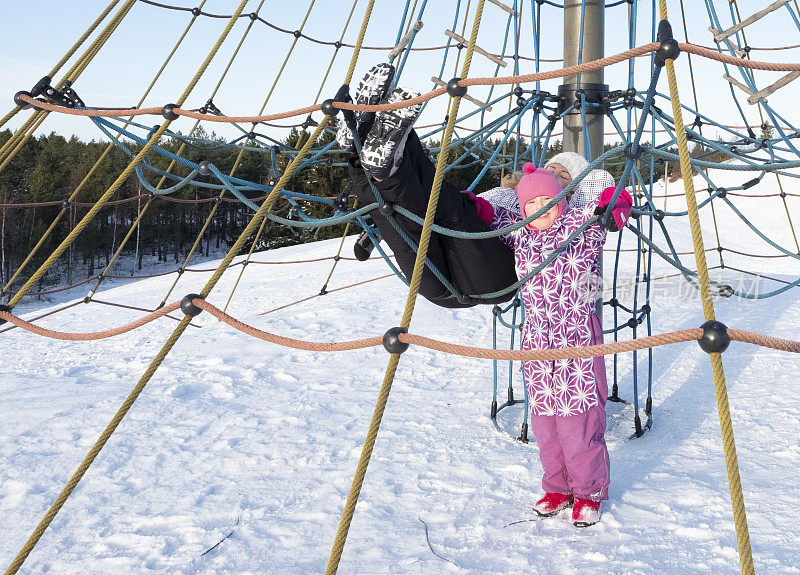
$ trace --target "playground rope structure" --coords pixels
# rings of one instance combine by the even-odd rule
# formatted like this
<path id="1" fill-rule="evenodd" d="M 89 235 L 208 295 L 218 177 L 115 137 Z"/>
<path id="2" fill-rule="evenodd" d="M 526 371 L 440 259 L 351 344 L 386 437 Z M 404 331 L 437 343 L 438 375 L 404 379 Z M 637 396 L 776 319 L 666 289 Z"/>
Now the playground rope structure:
<path id="1" fill-rule="evenodd" d="M 495 396 L 498 361 L 522 361 L 615 355 L 613 397 L 617 397 L 616 354 L 697 340 L 711 356 L 742 573 L 754 573 L 753 562 L 721 357 L 730 340 L 800 354 L 800 343 L 727 327 L 715 321 L 713 290 L 751 300 L 771 297 L 800 285 L 800 278 L 770 292 L 753 294 L 711 281 L 705 253 L 717 251 L 724 269 L 723 251 L 756 258 L 782 257 L 800 260 L 800 244 L 794 252 L 775 243 L 730 202 L 771 174 L 776 177 L 792 234 L 794 229 L 780 177 L 799 177 L 789 170 L 800 167 L 800 152 L 794 144 L 800 131 L 769 106 L 753 80 L 754 70 L 800 73 L 800 63 L 773 63 L 750 60 L 751 50 L 793 49 L 797 46 L 754 48 L 738 41 L 747 23 L 740 18 L 735 0 L 730 3 L 734 31 L 720 40 L 716 49 L 674 40 L 667 24 L 666 0 L 660 0 L 660 35 L 647 44 L 635 47 L 636 9 L 626 2 L 610 2 L 608 6 L 628 5 L 631 48 L 616 55 L 547 72 L 539 71 L 540 57 L 541 4 L 564 7 L 548 0 L 532 5 L 536 54 L 532 59 L 519 55 L 519 28 L 522 2 L 513 1 L 507 27 L 514 24 L 514 75 L 489 77 L 468 77 L 474 52 L 504 60 L 506 44 L 498 55 L 480 49 L 477 42 L 485 1 L 476 2 L 470 36 L 459 46 L 452 88 L 440 87 L 401 103 L 360 106 L 333 98 L 318 103 L 340 48 L 354 48 L 342 85 L 351 83 L 361 50 L 390 50 L 399 74 L 413 51 L 445 51 L 437 85 L 442 81 L 453 34 L 444 46 L 417 48 L 412 45 L 427 3 L 423 2 L 414 22 L 408 2 L 394 47 L 363 46 L 375 0 L 369 1 L 354 45 L 342 42 L 358 1 L 353 4 L 339 40 L 330 42 L 310 37 L 302 32 L 314 5 L 312 1 L 298 30 L 282 29 L 259 15 L 264 0 L 248 14 L 243 0 L 232 14 L 222 15 L 191 8 L 140 0 L 153 7 L 191 13 L 191 20 L 136 106 L 129 108 L 86 107 L 72 91 L 72 86 L 131 10 L 136 0 L 112 1 L 49 74 L 47 86 L 67 99 L 59 102 L 36 90 L 16 94 L 15 108 L 0 120 L 0 128 L 25 108 L 34 112 L 0 149 L 1 172 L 51 112 L 88 117 L 111 142 L 66 201 L 0 205 L 3 210 L 63 206 L 1 291 L 5 297 L 63 218 L 75 207 L 90 208 L 49 256 L 0 309 L 0 319 L 36 335 L 71 341 L 91 341 L 127 333 L 180 309 L 184 316 L 167 340 L 5 572 L 17 572 L 99 453 L 194 317 L 203 310 L 240 332 L 279 345 L 303 350 L 337 352 L 384 345 L 390 355 L 376 405 L 331 552 L 326 572 L 336 573 L 402 352 L 410 345 L 462 356 L 495 360 Z M 346 342 L 318 343 L 279 336 L 244 323 L 205 301 L 227 268 L 242 267 L 224 308 L 228 306 L 248 264 L 310 263 L 253 261 L 251 257 L 268 221 L 305 231 L 343 224 L 371 230 L 364 216 L 384 202 L 377 191 L 375 203 L 344 208 L 332 197 L 313 196 L 286 189 L 291 177 L 318 164 L 344 165 L 334 142 L 319 144 L 339 111 L 379 112 L 420 104 L 448 95 L 447 120 L 420 138 L 440 137 L 434 182 L 423 219 L 396 206 L 397 212 L 423 226 L 418 246 L 405 236 L 417 255 L 412 275 L 405 278 L 379 245 L 378 252 L 410 289 L 399 325 L 384 334 Z M 461 294 L 449 285 L 426 257 L 431 233 L 476 239 L 501 236 L 527 224 L 575 189 L 590 170 L 623 156 L 624 169 L 611 205 L 624 187 L 635 191 L 634 221 L 625 229 L 636 238 L 637 277 L 632 305 L 626 307 L 616 296 L 622 233 L 617 248 L 611 306 L 614 312 L 613 343 L 577 348 L 525 351 L 513 350 L 517 303 L 495 308 L 494 319 L 512 330 L 511 350 L 487 349 L 447 343 L 408 333 L 424 268 L 432 270 L 454 297 L 475 302 L 513 292 L 557 257 L 569 241 L 514 285 L 492 294 Z M 104 279 L 119 277 L 108 273 L 156 200 L 214 204 L 181 267 L 161 274 L 178 274 L 158 307 L 129 324 L 87 334 L 46 329 L 13 314 L 23 297 L 53 293 L 97 281 L 84 301 L 120 306 L 94 298 Z M 584 119 L 593 107 L 605 113 L 626 145 L 601 152 L 561 194 L 539 212 L 506 229 L 479 233 L 458 232 L 433 224 L 441 184 L 449 170 L 485 164 L 468 189 L 473 190 L 490 168 L 514 171 L 525 156 L 542 166 L 557 121 L 576 111 Z M 258 23 L 295 37 L 258 114 L 247 116 L 223 115 L 212 102 L 253 26 Z M 58 290 L 30 291 L 103 208 L 148 198 L 101 274 Z M 682 52 L 739 69 L 745 84 L 731 82 L 731 92 L 745 128 L 722 125 L 680 103 L 673 61 Z M 652 254 L 658 255 L 700 292 L 706 321 L 703 327 L 652 335 L 650 316 Z M 190 30 L 199 17 L 227 20 L 226 27 L 176 103 L 157 107 L 141 107 Z M 263 114 L 281 75 L 300 39 L 336 48 L 313 103 L 290 111 Z M 629 87 L 596 103 L 582 97 L 559 111 L 558 97 L 542 90 L 539 83 L 623 63 L 629 62 Z M 188 265 L 221 202 L 235 202 L 252 210 L 251 220 L 214 270 L 191 269 Z M 714 202 L 723 204 L 779 254 L 750 254 L 721 246 L 714 214 L 717 247 L 705 249 L 698 214 L 706 205 L 714 213 Z M 219 146 L 194 135 L 201 121 L 231 124 L 242 135 L 222 146 L 238 151 L 229 174 L 208 162 L 191 162 L 183 152 Z M 238 20 L 250 21 L 206 105 L 195 110 L 183 107 Z M 687 210 L 678 213 L 657 209 L 653 191 L 655 165 L 670 162 L 681 166 Z M 131 158 L 126 168 L 96 202 L 78 202 L 81 190 L 115 146 Z M 285 127 L 316 128 L 296 149 L 255 130 L 274 121 L 306 116 L 303 123 Z M 234 175 L 245 153 L 267 155 L 276 178 L 264 185 Z M 756 96 L 763 127 L 777 132 L 777 137 L 757 137 L 740 106 L 735 86 Z M 694 252 L 676 251 L 663 220 L 683 217 L 690 221 Z M 183 272 L 212 272 L 201 292 L 167 304 Z M 709 178 L 708 169 L 761 173 L 738 187 L 720 188 Z M 638 94 L 633 85 L 633 58 L 651 58 L 650 88 Z M 68 72 L 51 87 L 50 81 L 121 2 L 119 9 Z M 723 164 L 690 155 L 689 140 L 732 158 Z M 148 193 L 131 198 L 111 199 L 129 177 L 136 177 Z M 737 138 L 729 144 L 703 137 L 703 126 L 713 126 Z M 171 195 L 189 187 L 212 191 L 217 197 L 184 199 Z M 309 203 L 323 204 L 335 214 L 324 218 L 308 216 L 302 206 Z M 641 144 L 648 120 L 651 134 L 666 133 L 672 138 L 665 144 Z M 694 169 L 707 183 L 708 198 L 698 204 L 693 182 Z M 481 103 L 457 88 L 490 86 L 487 100 Z M 182 116 L 196 120 L 187 135 L 170 130 L 170 124 Z M 508 98 L 508 112 L 484 122 L 485 111 Z M 522 150 L 521 119 L 532 114 L 530 143 Z M 643 432 L 639 418 L 637 369 L 633 369 L 636 434 Z M 279 198 L 289 203 L 296 215 L 285 219 L 274 213 Z M 653 357 L 649 357 L 646 416 L 650 416 Z M 459 129 L 459 122 L 481 114 L 480 129 Z M 656 91 L 662 67 L 668 73 L 669 95 Z M 723 30 L 711 0 L 704 1 L 714 28 Z M 518 74 L 520 59 L 534 61 L 536 73 Z M 478 104 L 478 110 L 458 116 L 463 98 Z M 344 236 L 320 295 L 324 294 L 341 255 Z M 165 120 L 154 128 L 135 119 L 151 114 Z M 159 144 L 164 137 L 182 142 L 176 153 Z M 652 230 L 657 226 L 663 233 L 667 250 L 655 244 Z M 504 135 L 496 147 L 487 146 L 487 138 L 498 131 Z M 690 252 L 696 257 L 696 271 L 680 262 Z M 628 115 L 627 130 L 614 118 L 615 110 Z M 171 161 L 166 169 L 155 167 L 154 154 Z M 634 339 L 618 341 L 618 333 L 629 327 Z M 450 152 L 459 145 L 467 150 L 450 163 Z M 694 123 L 684 124 L 682 110 L 695 114 Z M 494 88 L 515 85 L 514 89 L 493 97 Z M 672 116 L 657 105 L 665 99 L 671 102 Z M 798 17 L 787 1 L 784 5 L 800 29 Z M 646 322 L 647 336 L 637 337 L 637 327 Z M 513 307 L 514 318 L 509 324 L 501 316 Z M 250 241 L 246 259 L 233 262 Z M 645 302 L 639 305 L 639 283 L 644 284 Z M 649 161 L 649 183 L 639 169 Z M 619 324 L 618 312 L 630 313 L 631 319 Z M 508 151 L 509 138 L 516 133 L 513 154 Z M 585 224 L 605 223 L 607 213 Z M 155 186 L 147 180 L 148 173 L 160 177 Z M 467 28 L 468 6 L 464 14 L 462 36 Z M 74 307 L 75 302 L 39 317 Z M 287 161 L 282 171 L 277 164 L 279 156 Z M 460 0 L 452 29 L 457 29 Z"/>

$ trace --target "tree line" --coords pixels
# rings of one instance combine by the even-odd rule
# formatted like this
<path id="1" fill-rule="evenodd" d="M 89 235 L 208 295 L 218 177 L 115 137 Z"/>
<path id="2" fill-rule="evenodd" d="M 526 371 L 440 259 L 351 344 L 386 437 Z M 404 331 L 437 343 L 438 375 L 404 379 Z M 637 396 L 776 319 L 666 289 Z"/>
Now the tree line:
<path id="1" fill-rule="evenodd" d="M 4 286 L 60 214 L 61 218 L 9 292 L 20 286 L 42 263 L 89 210 L 89 205 L 97 201 L 118 178 L 131 160 L 122 150 L 105 142 L 86 141 L 53 133 L 28 139 L 0 175 L 0 287 Z M 195 249 L 195 256 L 208 257 L 230 247 L 250 220 L 253 211 L 238 202 L 213 202 L 219 191 L 189 185 L 166 198 L 156 197 L 122 251 L 126 266 L 109 270 L 109 274 L 131 274 L 154 262 L 170 263 L 176 267 L 182 265 L 213 210 L 213 215 Z M 105 268 L 148 200 L 148 192 L 134 172 L 121 183 L 110 204 L 101 210 L 39 283 L 37 292 L 57 284 L 70 284 L 96 275 Z M 161 141 L 160 146 L 193 162 L 210 161 L 223 172 L 267 186 L 276 179 L 268 148 L 262 152 L 246 151 L 240 155 L 237 149 L 224 145 L 224 140 L 199 128 L 193 135 L 209 142 L 202 149 L 182 145 L 181 139 L 171 138 Z M 323 162 L 292 176 L 285 189 L 315 196 L 336 197 L 347 183 L 347 168 Z M 255 248 L 261 250 L 341 236 L 346 226 L 342 225 L 304 231 L 268 222 Z M 446 179 L 459 189 L 467 189 L 485 165 L 480 157 L 467 157 L 460 168 L 449 171 Z M 184 178 L 190 169 L 154 152 L 148 157 L 153 166 Z M 474 189 L 477 194 L 499 184 L 501 169 L 490 169 Z M 317 218 L 333 215 L 331 208 L 318 202 L 301 202 L 306 213 Z M 311 134 L 293 128 L 283 143 L 294 148 L 300 148 Z M 616 179 L 622 174 L 622 154 L 606 165 Z M 292 213 L 288 202 L 280 200 L 274 212 L 286 218 Z M 144 174 L 150 184 L 156 187 L 162 177 L 145 169 Z M 451 150 L 451 160 L 468 151 L 462 144 Z M 276 163 L 281 174 L 289 162 L 281 154 Z M 484 150 L 494 150 L 501 140 L 486 140 Z M 562 150 L 558 140 L 548 150 L 548 157 Z M 70 205 L 62 203 L 80 186 L 80 192 Z M 333 134 L 325 133 L 317 146 L 332 142 Z M 505 153 L 513 153 L 515 142 L 510 138 L 504 147 Z M 0 146 L 11 137 L 11 131 L 0 132 Z M 199 176 L 197 181 L 219 183 L 211 176 Z M 649 180 L 649 164 L 643 161 L 643 176 Z M 653 177 L 663 177 L 663 166 L 658 165 Z M 159 187 L 169 187 L 175 183 L 166 179 Z M 248 191 L 251 200 L 264 194 Z M 141 147 L 129 144 L 132 153 L 137 153 Z M 521 140 L 519 150 L 525 150 L 527 143 Z M 46 202 L 54 205 L 21 206 Z M 438 147 L 439 142 L 427 142 L 430 147 Z M 349 234 L 359 232 L 351 225 Z"/>

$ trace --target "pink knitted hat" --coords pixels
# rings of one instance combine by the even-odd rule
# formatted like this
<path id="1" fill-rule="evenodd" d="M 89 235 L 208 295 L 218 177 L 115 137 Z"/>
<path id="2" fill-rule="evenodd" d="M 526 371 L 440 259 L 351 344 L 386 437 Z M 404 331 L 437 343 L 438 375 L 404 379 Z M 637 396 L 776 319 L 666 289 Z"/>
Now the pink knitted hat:
<path id="1" fill-rule="evenodd" d="M 547 169 L 538 169 L 531 163 L 525 163 L 523 167 L 524 176 L 522 177 L 515 190 L 518 200 L 521 213 L 525 213 L 525 205 L 530 201 L 540 196 L 545 196 L 552 199 L 562 192 L 561 187 L 555 175 Z M 559 209 L 556 217 L 560 217 L 567 209 L 567 201 L 563 197 L 560 202 L 555 206 Z"/>

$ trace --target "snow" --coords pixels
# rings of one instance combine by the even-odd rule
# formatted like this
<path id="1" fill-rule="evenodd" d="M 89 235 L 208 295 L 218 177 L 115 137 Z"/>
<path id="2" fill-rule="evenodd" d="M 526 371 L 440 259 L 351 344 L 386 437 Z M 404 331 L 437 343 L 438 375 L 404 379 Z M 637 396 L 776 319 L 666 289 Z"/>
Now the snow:
<path id="1" fill-rule="evenodd" d="M 382 348 L 325 355 L 282 348 L 248 337 L 202 313 L 185 332 L 25 563 L 24 573 L 315 573 L 324 571 L 389 357 Z M 541 469 L 535 444 L 517 443 L 522 408 L 506 408 L 497 418 L 507 433 L 498 433 L 490 423 L 491 363 L 411 347 L 401 359 L 340 565 L 340 573 L 737 573 L 739 563 L 709 359 L 694 343 L 657 348 L 654 353 L 654 426 L 642 437 L 631 441 L 633 406 L 609 403 L 608 440 L 612 465 L 611 493 L 600 524 L 581 530 L 569 525 L 568 514 L 537 521 L 531 507 L 539 496 Z M 0 557 L 10 562 L 177 323 L 165 317 L 129 334 L 89 344 L 47 340 L 16 329 L 1 335 L 0 394 L 4 411 L 0 431 Z M 723 356 L 756 570 L 762 573 L 800 573 L 797 546 L 800 530 L 791 510 L 800 508 L 797 471 L 800 467 L 798 357 L 735 342 Z M 340 341 L 380 334 L 399 322 L 407 292 L 400 280 L 389 278 L 331 293 L 264 316 L 259 313 L 318 293 L 332 265 L 331 260 L 305 264 L 248 266 L 228 312 L 268 332 L 313 341 Z M 715 298 L 718 318 L 731 326 L 800 341 L 800 298 L 793 289 L 765 301 Z M 490 309 L 444 310 L 419 300 L 410 331 L 446 341 L 491 347 Z M 695 292 L 677 290 L 684 280 L 672 279 L 653 294 L 653 320 L 656 333 L 699 326 L 704 319 Z M 757 254 L 777 253 L 742 224 L 720 201 L 702 211 L 706 247 L 717 247 L 712 217 L 716 215 L 722 246 Z M 76 306 L 40 321 L 42 325 L 67 331 L 92 331 L 128 322 L 142 313 L 93 303 Z M 796 251 L 781 198 L 730 198 L 779 244 Z M 153 308 L 174 280 L 173 275 L 137 281 L 107 281 L 99 299 Z M 790 280 L 800 276 L 798 260 L 748 258 L 724 252 L 728 265 Z M 260 261 L 286 261 L 335 255 L 338 239 L 256 254 Z M 340 261 L 328 289 L 386 274 L 384 262 Z M 79 288 L 44 301 L 27 300 L 15 310 L 26 319 L 83 297 Z M 679 252 L 692 249 L 686 218 L 667 218 Z M 186 273 L 169 301 L 202 288 L 210 273 Z M 619 362 L 621 397 L 632 399 L 632 355 L 627 353 Z M 208 299 L 223 307 L 240 268 L 232 268 Z M 752 177 L 747 174 L 714 172 L 715 181 L 731 187 Z M 620 285 L 634 276 L 635 258 L 624 252 Z M 776 193 L 775 179 L 768 176 L 748 194 Z M 800 223 L 800 197 L 786 198 L 791 215 Z M 645 382 L 647 353 L 638 353 L 639 383 Z M 656 257 L 653 276 L 675 273 Z M 782 179 L 787 192 L 800 193 L 796 181 Z M 680 209 L 681 198 L 669 198 L 668 210 Z M 771 289 L 781 284 L 765 279 L 760 286 Z M 669 184 L 670 194 L 683 189 L 678 182 Z M 720 259 L 711 251 L 710 266 Z"/>

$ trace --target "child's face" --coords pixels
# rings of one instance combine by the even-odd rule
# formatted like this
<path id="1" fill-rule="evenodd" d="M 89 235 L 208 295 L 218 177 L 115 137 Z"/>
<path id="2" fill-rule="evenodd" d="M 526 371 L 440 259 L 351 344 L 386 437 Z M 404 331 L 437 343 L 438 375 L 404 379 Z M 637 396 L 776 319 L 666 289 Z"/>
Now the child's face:
<path id="1" fill-rule="evenodd" d="M 573 178 L 563 165 L 557 163 L 553 163 L 548 165 L 546 169 L 552 172 L 556 177 L 560 185 L 562 190 L 570 183 L 571 183 Z"/>
<path id="2" fill-rule="evenodd" d="M 532 228 L 539 230 L 549 229 L 558 217 L 558 205 L 554 205 L 551 209 L 541 216 L 528 224 Z M 525 203 L 524 214 L 526 218 L 534 214 L 551 201 L 551 198 L 544 196 L 539 196 Z"/>

